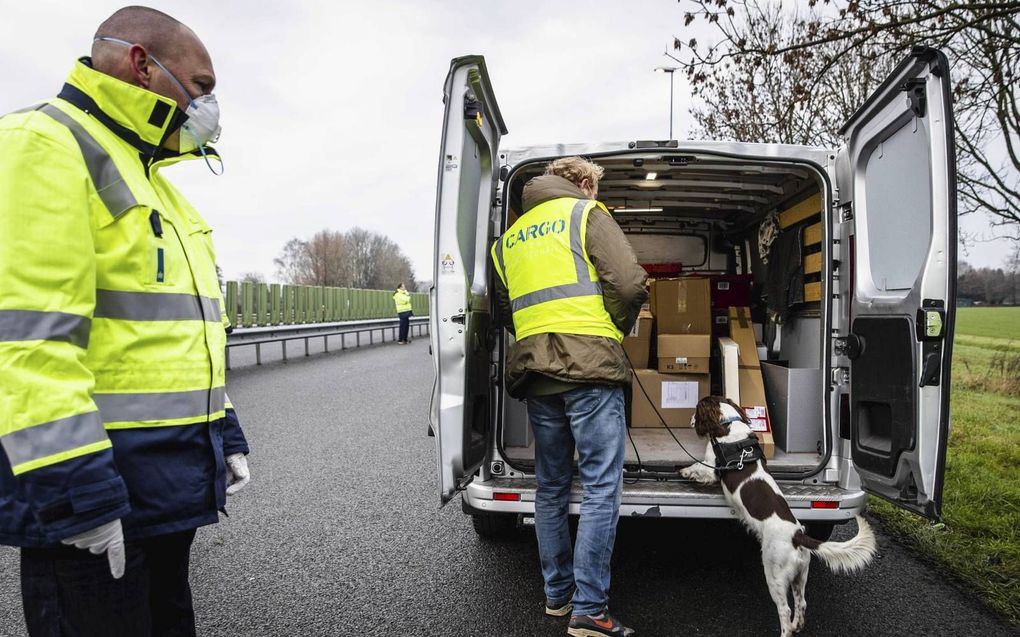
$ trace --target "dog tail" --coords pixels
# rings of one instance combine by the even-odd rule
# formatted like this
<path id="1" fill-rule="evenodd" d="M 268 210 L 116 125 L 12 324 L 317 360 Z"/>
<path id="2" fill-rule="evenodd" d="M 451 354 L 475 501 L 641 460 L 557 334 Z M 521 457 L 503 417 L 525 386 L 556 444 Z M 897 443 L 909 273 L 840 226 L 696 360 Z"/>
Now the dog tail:
<path id="1" fill-rule="evenodd" d="M 851 539 L 843 542 L 823 542 L 806 535 L 803 531 L 797 529 L 792 540 L 795 546 L 806 548 L 820 557 L 830 569 L 837 573 L 854 573 L 861 570 L 871 562 L 877 550 L 875 536 L 870 526 L 859 514 L 856 518 L 858 526 L 858 534 Z"/>

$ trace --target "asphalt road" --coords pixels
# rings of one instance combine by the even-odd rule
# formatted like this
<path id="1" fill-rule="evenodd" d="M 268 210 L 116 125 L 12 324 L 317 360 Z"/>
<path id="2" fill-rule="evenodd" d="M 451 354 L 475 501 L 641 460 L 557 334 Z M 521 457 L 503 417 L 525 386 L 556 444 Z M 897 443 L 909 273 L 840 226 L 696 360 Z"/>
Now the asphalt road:
<path id="1" fill-rule="evenodd" d="M 191 571 L 200 635 L 249 636 L 403 635 L 412 636 L 536 636 L 565 634 L 566 621 L 546 618 L 540 613 L 543 598 L 534 533 L 525 530 L 517 540 L 497 543 L 479 540 L 456 502 L 438 510 L 433 439 L 424 436 L 433 374 L 426 343 L 422 338 L 409 347 L 388 345 L 242 368 L 246 355 L 236 354 L 228 388 L 252 444 L 253 483 L 229 503 L 230 518 L 198 532 Z M 734 523 L 624 520 L 620 526 L 613 566 L 612 609 L 645 636 L 727 635 L 736 636 L 778 635 L 778 620 L 765 586 L 757 544 Z M 858 577 L 836 576 L 815 560 L 808 583 L 808 622 L 804 635 L 873 636 L 899 635 L 1013 637 L 1019 633 L 906 549 L 880 534 L 880 557 Z M 19 637 L 25 634 L 19 605 L 16 551 L 0 547 L 0 635 Z M 853 531 L 838 529 L 837 538 Z"/>

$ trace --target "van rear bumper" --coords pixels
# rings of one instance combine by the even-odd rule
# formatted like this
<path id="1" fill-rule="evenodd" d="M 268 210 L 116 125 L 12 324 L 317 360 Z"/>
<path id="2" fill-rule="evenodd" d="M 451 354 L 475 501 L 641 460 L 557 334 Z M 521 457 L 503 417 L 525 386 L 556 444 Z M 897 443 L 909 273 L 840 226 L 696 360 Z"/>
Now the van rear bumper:
<path id="1" fill-rule="evenodd" d="M 735 511 L 728 506 L 720 485 L 704 485 L 683 481 L 640 481 L 633 484 L 624 483 L 619 516 L 624 517 L 714 518 L 737 518 Z M 847 521 L 863 511 L 866 497 L 864 492 L 847 490 L 831 485 L 807 485 L 796 483 L 780 483 L 780 487 L 795 516 L 802 521 L 840 522 Z M 470 483 L 463 493 L 464 509 L 481 513 L 511 513 L 533 515 L 537 482 L 532 478 L 494 478 L 488 481 Z M 571 493 L 569 509 L 571 514 L 579 514 L 581 495 L 580 484 L 575 480 Z"/>

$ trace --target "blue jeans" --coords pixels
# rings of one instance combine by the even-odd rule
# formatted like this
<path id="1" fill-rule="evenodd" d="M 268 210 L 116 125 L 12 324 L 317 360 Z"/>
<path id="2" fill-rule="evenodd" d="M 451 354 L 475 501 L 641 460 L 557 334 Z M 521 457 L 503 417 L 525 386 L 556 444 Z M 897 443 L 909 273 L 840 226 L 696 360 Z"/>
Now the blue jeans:
<path id="1" fill-rule="evenodd" d="M 561 394 L 527 398 L 528 412 L 535 438 L 537 491 L 535 506 L 536 531 L 547 600 L 555 602 L 565 601 L 573 589 L 573 615 L 596 615 L 607 608 L 610 582 L 610 561 L 614 544 L 621 496 L 626 432 L 624 396 L 620 386 L 586 385 Z M 575 545 L 572 552 L 568 522 L 568 506 L 573 474 L 573 460 L 575 445 L 578 453 L 578 469 L 582 492 L 579 524 Z"/>

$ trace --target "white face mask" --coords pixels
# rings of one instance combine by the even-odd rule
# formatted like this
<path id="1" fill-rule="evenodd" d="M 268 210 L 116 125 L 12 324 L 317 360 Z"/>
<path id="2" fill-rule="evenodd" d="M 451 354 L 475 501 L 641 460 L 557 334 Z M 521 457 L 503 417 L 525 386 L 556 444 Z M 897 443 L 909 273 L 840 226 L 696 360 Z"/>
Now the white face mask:
<path id="1" fill-rule="evenodd" d="M 176 85 L 180 91 L 189 100 L 189 105 L 185 112 L 187 119 L 180 129 L 179 152 L 188 153 L 197 150 L 205 157 L 207 165 L 214 174 L 222 174 L 222 160 L 220 160 L 221 172 L 214 170 L 207 157 L 204 148 L 207 144 L 216 142 L 221 134 L 220 117 L 220 110 L 215 96 L 211 94 L 193 98 L 172 72 L 167 69 L 161 62 L 150 53 L 149 57 L 163 72 L 167 74 Z M 100 37 L 96 41 L 105 41 L 124 45 L 131 47 L 131 43 L 120 39 L 108 37 Z"/>
<path id="2" fill-rule="evenodd" d="M 220 111 L 215 95 L 204 95 L 191 101 L 185 113 L 189 118 L 181 127 L 180 142 L 180 152 L 189 152 L 200 149 L 209 143 L 217 142 L 222 129 L 219 124 Z"/>

